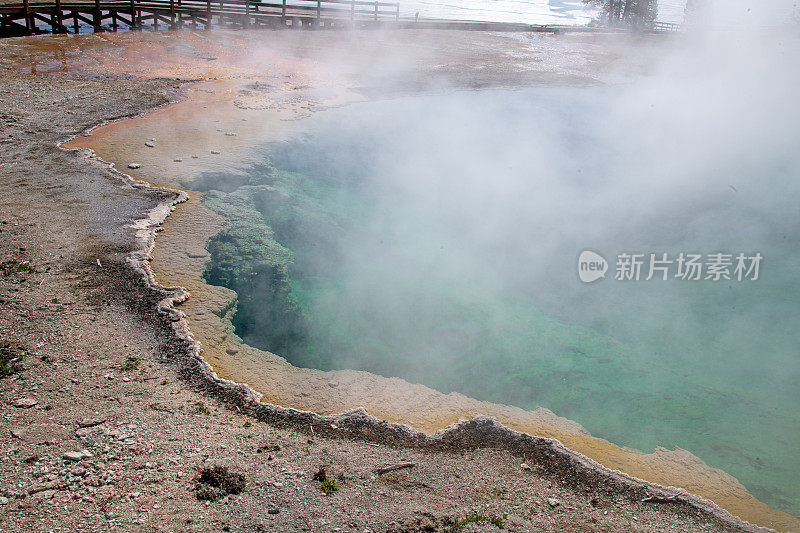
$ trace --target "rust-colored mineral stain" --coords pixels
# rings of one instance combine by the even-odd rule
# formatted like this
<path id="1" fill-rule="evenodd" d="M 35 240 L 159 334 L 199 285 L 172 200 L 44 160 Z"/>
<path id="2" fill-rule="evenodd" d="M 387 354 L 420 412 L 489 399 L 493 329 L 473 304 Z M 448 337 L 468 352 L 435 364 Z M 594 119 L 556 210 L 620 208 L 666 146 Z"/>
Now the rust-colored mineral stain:
<path id="1" fill-rule="evenodd" d="M 680 487 L 708 499 L 745 520 L 784 531 L 800 529 L 800 523 L 792 516 L 772 509 L 755 499 L 735 478 L 702 462 L 688 451 L 658 449 L 649 455 L 590 436 L 581 426 L 544 409 L 529 410 L 477 401 L 459 394 L 443 394 L 423 386 L 358 371 L 327 372 L 293 367 L 280 357 L 245 345 L 235 334 L 229 317 L 236 294 L 228 289 L 206 285 L 201 278 L 208 256 L 204 244 L 224 227 L 225 221 L 202 203 L 200 193 L 190 192 L 190 199 L 177 207 L 164 223 L 150 262 L 157 281 L 165 286 L 183 286 L 191 296 L 178 307 L 186 314 L 190 334 L 203 345 L 203 356 L 220 377 L 247 384 L 264 395 L 262 401 L 330 415 L 362 407 L 376 417 L 431 433 L 459 420 L 481 414 L 493 416 L 512 429 L 553 438 L 609 468 L 662 485 Z M 136 178 L 173 188 L 190 181 L 198 172 L 244 166 L 257 143 L 280 139 L 292 131 L 296 123 L 285 119 L 297 116 L 300 108 L 274 104 L 287 92 L 319 81 L 306 75 L 314 66 L 304 62 L 300 73 L 297 64 L 281 56 L 257 77 L 251 74 L 244 79 L 227 79 L 189 87 L 185 100 L 142 116 L 99 127 L 90 136 L 78 137 L 64 146 L 75 148 L 91 148 L 100 157 Z M 147 49 L 147 75 L 195 72 L 214 57 L 216 74 L 242 69 L 238 52 L 223 53 L 193 36 L 182 32 L 180 45 L 165 36 L 151 37 L 120 34 L 105 39 L 125 49 L 124 53 L 115 52 L 119 68 L 137 70 L 127 63 Z M 270 95 L 259 94 L 248 100 L 241 90 L 255 79 L 283 80 Z M 183 46 L 198 45 L 195 57 L 186 64 Z M 345 102 L 347 88 L 343 86 L 334 91 Z M 136 170 L 124 169 L 132 161 L 142 165 Z M 168 60 L 159 55 L 167 51 L 173 55 Z M 247 105 L 234 104 L 243 97 Z"/>

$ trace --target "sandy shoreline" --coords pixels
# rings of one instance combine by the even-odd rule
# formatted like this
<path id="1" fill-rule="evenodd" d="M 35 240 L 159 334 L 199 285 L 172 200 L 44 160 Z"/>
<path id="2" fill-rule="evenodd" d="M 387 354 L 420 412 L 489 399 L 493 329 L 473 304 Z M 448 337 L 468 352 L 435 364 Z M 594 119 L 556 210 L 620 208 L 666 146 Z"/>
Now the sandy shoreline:
<path id="1" fill-rule="evenodd" d="M 303 429 L 310 425 L 315 438 L 356 438 L 392 446 L 401 445 L 426 450 L 459 449 L 466 450 L 483 446 L 500 447 L 534 462 L 547 472 L 559 472 L 567 482 L 589 487 L 605 486 L 635 502 L 651 494 L 671 495 L 675 492 L 660 492 L 658 488 L 603 469 L 595 463 L 548 440 L 528 437 L 500 427 L 494 423 L 482 419 L 450 429 L 431 438 L 402 426 L 389 424 L 358 413 L 343 417 L 323 418 L 311 413 L 281 408 L 258 402 L 251 390 L 213 377 L 200 358 L 197 345 L 188 337 L 184 322 L 172 311 L 164 309 L 161 328 L 173 329 L 180 341 L 162 340 L 164 351 L 169 353 L 170 364 L 176 366 L 179 374 L 202 390 L 226 400 L 226 404 L 248 413 L 266 423 Z M 232 356 L 230 340 L 224 337 L 215 344 L 211 338 L 200 338 L 202 315 L 218 305 L 218 311 L 228 308 L 232 294 L 224 289 L 201 287 L 197 284 L 198 270 L 205 263 L 205 254 L 197 247 L 220 228 L 223 223 L 198 202 L 199 195 L 190 195 L 189 201 L 179 204 L 164 226 L 164 233 L 158 237 L 159 245 L 152 251 L 152 241 L 156 224 L 169 213 L 171 203 L 179 199 L 175 193 L 147 190 L 147 194 L 161 198 L 149 211 L 147 222 L 129 227 L 126 232 L 133 235 L 135 244 L 132 250 L 144 276 L 150 278 L 148 262 L 162 284 L 186 286 L 194 297 L 179 305 L 180 310 L 190 317 L 190 328 L 195 338 L 201 341 L 205 351 L 203 355 L 215 366 L 225 367 L 219 352 Z M 719 472 L 715 473 L 690 455 L 664 450 L 660 469 L 665 464 L 669 465 L 667 473 L 675 473 L 681 461 L 689 461 L 685 466 L 687 475 L 696 475 L 699 469 L 705 468 L 706 483 L 712 486 L 722 478 L 725 491 L 730 491 L 732 486 L 741 492 L 731 497 L 740 501 L 740 507 L 731 510 L 754 521 L 784 529 L 794 527 L 790 517 L 772 511 L 757 502 L 739 485 Z M 335 387 L 328 386 L 331 376 L 315 377 L 323 385 L 310 388 L 325 391 L 326 395 L 316 401 L 328 402 L 329 414 L 343 411 L 354 398 L 344 398 L 342 403 L 330 403 L 332 389 L 339 391 L 347 390 L 347 383 L 363 382 L 364 373 L 338 373 Z M 547 428 L 561 424 L 563 432 L 554 434 L 572 448 L 580 449 L 580 442 L 589 440 L 581 428 L 542 410 L 545 423 L 531 432 L 548 435 Z M 689 509 L 701 509 L 704 516 L 713 516 L 732 527 L 737 524 L 727 514 L 693 497 L 681 496 L 681 505 Z M 179 291 L 158 289 L 140 302 L 145 317 L 159 299 L 162 306 L 175 299 L 182 300 L 183 296 Z M 266 399 L 273 402 L 321 411 L 311 397 L 305 406 L 296 395 L 296 382 L 285 387 L 294 392 L 291 397 L 276 394 Z M 453 409 L 451 420 L 446 417 L 415 424 L 420 429 L 432 431 L 466 415 L 478 414 L 473 411 Z M 225 332 L 224 312 L 221 317 L 213 313 L 208 316 L 208 331 Z M 380 404 L 368 411 L 391 421 L 398 416 L 390 412 L 380 412 Z M 619 464 L 605 464 L 611 467 L 631 466 L 627 455 L 636 455 L 624 450 Z M 169 263 L 179 249 L 190 261 L 182 260 L 179 265 Z M 235 343 L 236 359 L 246 358 L 247 354 L 239 354 L 244 349 Z M 264 364 L 260 354 L 253 353 L 253 364 Z M 269 391 L 276 383 L 269 383 L 255 388 Z M 273 364 L 277 367 L 286 367 L 285 363 L 277 357 Z M 108 264 L 105 251 L 102 260 L 98 257 L 98 266 Z M 430 402 L 430 398 L 420 402 L 420 412 Z M 411 390 L 412 397 L 430 390 Z M 299 381 L 309 381 L 308 373 L 303 373 Z M 153 114 L 142 122 L 153 124 Z M 149 101 L 139 112 L 153 106 Z M 115 161 L 101 152 L 104 160 Z M 569 432 L 574 435 L 574 442 L 569 442 Z M 431 398 L 440 403 L 441 395 Z M 661 509 L 651 506 L 653 511 L 660 513 Z M 679 457 L 671 464 L 669 457 Z M 131 129 L 127 120 L 125 130 Z M 215 364 L 214 351 L 219 359 Z M 241 365 L 246 372 L 248 364 Z M 161 81 L 162 87 L 169 84 Z M 152 252 L 152 261 L 147 257 Z M 199 307 L 190 307 L 196 302 Z M 99 166 L 97 172 L 104 172 Z"/>

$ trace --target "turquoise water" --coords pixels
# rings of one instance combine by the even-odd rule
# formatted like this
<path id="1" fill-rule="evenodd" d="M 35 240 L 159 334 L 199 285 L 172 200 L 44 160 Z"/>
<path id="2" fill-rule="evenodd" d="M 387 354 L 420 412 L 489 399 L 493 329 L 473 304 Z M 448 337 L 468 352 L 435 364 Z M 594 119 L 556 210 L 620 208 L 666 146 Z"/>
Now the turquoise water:
<path id="1" fill-rule="evenodd" d="M 227 175 L 205 175 L 206 203 L 233 221 L 233 228 L 212 240 L 208 279 L 238 291 L 237 332 L 249 343 L 285 356 L 296 365 L 330 369 L 360 369 L 423 383 L 444 392 L 459 391 L 476 398 L 528 408 L 541 405 L 584 425 L 593 435 L 642 450 L 679 445 L 738 478 L 755 495 L 776 508 L 798 513 L 800 464 L 795 453 L 800 434 L 799 340 L 800 212 L 797 207 L 800 133 L 777 118 L 770 132 L 712 124 L 713 116 L 686 123 L 686 113 L 665 113 L 656 105 L 621 113 L 618 107 L 636 87 L 464 92 L 360 104 L 318 115 L 296 139 L 264 146 L 264 164 Z M 617 254 L 632 253 L 759 253 L 764 257 L 757 280 L 623 281 L 613 279 Z M 578 279 L 577 256 L 587 248 L 602 254 L 611 264 L 606 278 L 587 285 Z"/>

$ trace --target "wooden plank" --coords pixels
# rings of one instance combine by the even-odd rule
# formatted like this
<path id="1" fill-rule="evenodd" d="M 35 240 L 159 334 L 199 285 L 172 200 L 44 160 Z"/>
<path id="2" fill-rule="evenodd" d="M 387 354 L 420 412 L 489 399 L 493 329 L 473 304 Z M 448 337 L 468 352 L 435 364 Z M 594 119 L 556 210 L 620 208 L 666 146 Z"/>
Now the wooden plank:
<path id="1" fill-rule="evenodd" d="M 125 18 L 121 12 L 114 12 L 118 21 L 123 23 L 129 26 L 129 28 L 133 26 L 133 21 L 130 19 L 125 19 Z"/>

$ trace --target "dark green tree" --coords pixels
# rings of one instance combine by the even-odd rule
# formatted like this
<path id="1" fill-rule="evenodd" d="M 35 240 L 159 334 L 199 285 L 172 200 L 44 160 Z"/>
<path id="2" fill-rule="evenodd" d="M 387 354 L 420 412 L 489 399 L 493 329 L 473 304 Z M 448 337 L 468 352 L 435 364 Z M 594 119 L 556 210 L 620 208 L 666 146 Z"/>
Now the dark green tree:
<path id="1" fill-rule="evenodd" d="M 638 27 L 647 27 L 652 25 L 657 15 L 657 0 L 584 0 L 584 3 L 595 5 L 601 7 L 602 19 L 610 25 L 618 25 L 623 24 Z"/>

